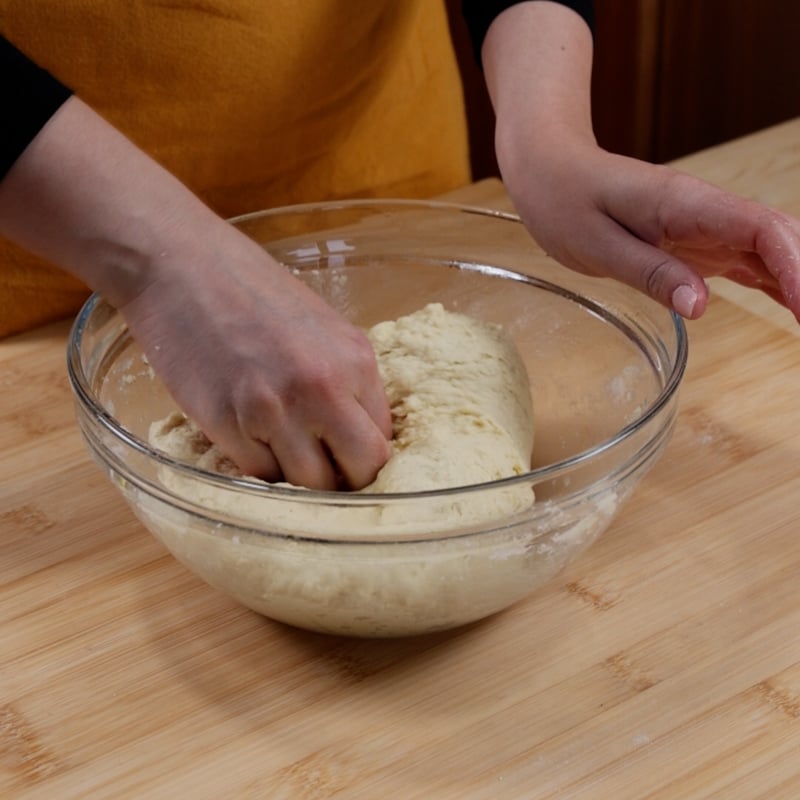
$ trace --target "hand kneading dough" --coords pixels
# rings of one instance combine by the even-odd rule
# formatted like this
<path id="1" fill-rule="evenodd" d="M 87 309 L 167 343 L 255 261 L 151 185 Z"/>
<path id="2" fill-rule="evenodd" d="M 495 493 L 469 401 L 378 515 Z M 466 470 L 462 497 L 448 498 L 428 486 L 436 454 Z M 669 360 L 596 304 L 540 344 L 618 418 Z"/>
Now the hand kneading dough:
<path id="1" fill-rule="evenodd" d="M 506 607 L 552 577 L 577 552 L 583 549 L 606 527 L 616 505 L 613 488 L 567 510 L 541 503 L 538 515 L 530 513 L 534 493 L 527 481 L 468 491 L 371 497 L 368 493 L 396 493 L 478 483 L 527 470 L 533 438 L 530 393 L 524 367 L 514 347 L 498 329 L 434 304 L 397 321 L 381 323 L 369 330 L 394 415 L 395 453 L 373 483 L 359 494 L 303 497 L 303 491 L 246 489 L 225 485 L 163 465 L 158 475 L 171 496 L 162 500 L 150 492 L 138 493 L 132 505 L 147 526 L 175 556 L 207 582 L 253 610 L 297 626 L 330 633 L 363 636 L 397 636 L 449 628 L 479 619 Z M 175 414 L 151 426 L 151 442 L 176 458 L 213 472 L 236 474 L 235 466 L 183 415 Z"/>
<path id="2" fill-rule="evenodd" d="M 526 472 L 529 468 L 533 441 L 533 416 L 528 376 L 516 347 L 500 328 L 443 308 L 442 304 L 432 304 L 407 316 L 375 325 L 368 333 L 376 353 L 393 416 L 393 454 L 374 482 L 360 491 L 364 494 L 417 492 L 479 484 Z M 263 498 L 235 497 L 206 486 L 199 486 L 164 475 L 171 488 L 205 506 L 252 519 L 269 519 L 270 529 L 290 532 L 342 536 L 372 534 L 444 531 L 506 517 L 530 507 L 534 499 L 531 487 L 522 485 L 410 503 L 373 505 L 356 508 L 291 504 L 283 501 L 266 508 Z M 177 459 L 216 473 L 238 475 L 235 465 L 189 420 L 178 412 L 150 426 L 150 444 Z"/>

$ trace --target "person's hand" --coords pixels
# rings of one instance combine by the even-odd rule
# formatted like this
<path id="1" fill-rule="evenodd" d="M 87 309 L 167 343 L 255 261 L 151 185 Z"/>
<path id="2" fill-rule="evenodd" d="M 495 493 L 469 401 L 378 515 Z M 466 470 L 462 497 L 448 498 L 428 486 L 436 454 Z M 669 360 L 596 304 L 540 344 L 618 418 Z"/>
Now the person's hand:
<path id="1" fill-rule="evenodd" d="M 162 264 L 154 281 L 119 308 L 152 365 L 182 409 L 246 473 L 273 481 L 281 479 L 311 488 L 334 489 L 343 481 L 351 488 L 360 488 L 372 481 L 390 454 L 391 417 L 372 348 L 363 332 L 345 320 L 308 287 L 225 223 L 211 237 L 204 231 L 194 254 L 181 247 L 181 264 Z"/>
<path id="2" fill-rule="evenodd" d="M 598 147 L 592 130 L 591 101 L 592 34 L 583 19 L 565 5 L 542 0 L 513 4 L 491 23 L 482 48 L 483 66 L 497 119 L 496 150 L 503 179 L 516 208 L 535 239 L 558 261 L 583 273 L 614 277 L 647 293 L 690 319 L 702 315 L 709 295 L 703 278 L 719 274 L 745 285 L 759 288 L 800 315 L 800 222 L 667 167 L 611 154 Z"/>
<path id="3" fill-rule="evenodd" d="M 589 142 L 570 143 L 569 137 L 559 137 L 558 147 L 543 148 L 541 139 L 521 157 L 506 163 L 507 186 L 517 209 L 533 236 L 549 254 L 565 265 L 586 274 L 612 277 L 643 291 L 689 319 L 700 317 L 706 306 L 708 294 L 704 278 L 720 275 L 749 287 L 758 288 L 800 316 L 800 221 L 672 169 L 608 153 Z"/>
<path id="4" fill-rule="evenodd" d="M 185 413 L 247 474 L 319 489 L 336 489 L 343 481 L 355 489 L 370 483 L 390 455 L 391 417 L 374 354 L 366 337 L 253 242 L 215 214 L 177 180 L 95 114 L 74 96 L 49 120 L 0 183 L 0 233 L 71 271 L 120 310 L 154 369 Z"/>

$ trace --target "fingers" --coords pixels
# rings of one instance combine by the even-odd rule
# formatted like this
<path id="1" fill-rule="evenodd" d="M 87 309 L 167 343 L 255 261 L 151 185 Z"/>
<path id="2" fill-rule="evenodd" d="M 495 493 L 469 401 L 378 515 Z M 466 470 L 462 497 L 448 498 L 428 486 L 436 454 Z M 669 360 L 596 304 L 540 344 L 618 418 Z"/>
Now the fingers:
<path id="1" fill-rule="evenodd" d="M 554 168 L 534 150 L 532 158 L 506 166 L 508 188 L 516 206 L 532 235 L 547 252 L 563 264 L 582 273 L 614 278 L 642 291 L 691 320 L 701 316 L 709 298 L 704 278 L 719 275 L 762 291 L 786 305 L 800 321 L 800 221 L 664 165 L 655 165 L 566 141 L 566 149 Z"/>
<path id="2" fill-rule="evenodd" d="M 338 478 L 334 463 L 320 439 L 301 429 L 286 428 L 275 433 L 270 445 L 282 470 L 284 480 L 292 484 L 318 490 L 332 491 L 337 488 Z"/>
<path id="3" fill-rule="evenodd" d="M 591 231 L 585 230 L 581 241 L 573 243 L 571 255 L 559 258 L 567 265 L 585 273 L 611 277 L 645 293 L 658 302 L 688 319 L 696 319 L 704 313 L 708 300 L 708 290 L 704 280 L 697 272 L 680 258 L 668 251 L 647 243 L 608 217 L 602 217 L 598 227 Z M 597 246 L 598 241 L 602 243 L 602 247 Z"/>
<path id="4" fill-rule="evenodd" d="M 359 333 L 349 340 L 347 352 L 338 352 L 339 364 L 333 365 L 324 359 L 306 357 L 295 361 L 296 374 L 280 403 L 281 416 L 273 417 L 280 425 L 271 424 L 265 433 L 287 481 L 318 489 L 335 489 L 343 483 L 351 489 L 360 489 L 372 482 L 391 454 L 390 441 L 392 433 L 391 414 L 373 349 L 366 338 Z"/>
<path id="5" fill-rule="evenodd" d="M 755 288 L 768 287 L 779 290 L 779 281 L 768 272 L 761 257 L 754 253 L 734 251 L 726 246 L 707 249 L 684 247 L 665 243 L 662 247 L 683 262 L 691 265 L 706 277 L 719 275 L 746 286 Z"/>
<path id="6" fill-rule="evenodd" d="M 767 271 L 777 279 L 783 302 L 800 321 L 800 223 L 776 212 L 769 211 L 763 216 L 756 237 L 756 249 L 764 262 Z"/>
<path id="7" fill-rule="evenodd" d="M 256 477 L 268 482 L 277 482 L 283 480 L 283 473 L 281 467 L 270 446 L 264 442 L 247 437 L 236 437 L 229 441 L 231 437 L 225 436 L 221 439 L 215 439 L 212 434 L 210 438 L 218 444 L 228 457 L 232 459 L 244 474 L 251 477 Z"/>
<path id="8" fill-rule="evenodd" d="M 233 413 L 216 418 L 216 424 L 206 425 L 207 435 L 234 461 L 244 474 L 272 482 L 282 481 L 312 489 L 331 491 L 341 488 L 360 489 L 372 482 L 391 454 L 391 415 L 380 378 L 367 382 L 375 385 L 368 403 L 362 404 L 347 388 L 320 376 L 332 373 L 325 368 L 316 373 L 311 363 L 305 363 L 305 388 L 280 394 L 267 384 L 247 383 L 245 395 L 236 399 Z"/>
<path id="9" fill-rule="evenodd" d="M 249 377 L 238 381 L 231 397 L 233 412 L 227 416 L 227 424 L 218 426 L 220 436 L 231 436 L 232 426 L 237 440 L 228 446 L 221 438 L 218 443 L 243 470 L 272 482 L 279 480 L 312 489 L 331 491 L 341 488 L 360 489 L 372 482 L 392 452 L 389 443 L 392 432 L 391 414 L 372 345 L 362 333 L 348 324 L 342 334 L 338 324 L 323 328 L 317 333 L 311 324 L 304 331 L 314 333 L 314 339 L 300 343 L 298 336 L 292 341 L 299 346 L 278 363 L 273 361 L 270 368 L 250 365 Z"/>
<path id="10" fill-rule="evenodd" d="M 306 425 L 284 423 L 278 426 L 264 426 L 259 438 L 249 435 L 232 436 L 225 430 L 215 441 L 246 475 L 259 478 L 268 482 L 286 482 L 316 490 L 333 491 L 345 484 L 350 489 L 360 489 L 372 482 L 391 454 L 391 448 L 384 434 L 354 399 L 351 418 L 339 417 L 331 419 L 331 430 L 319 436 L 310 431 Z"/>
<path id="11" fill-rule="evenodd" d="M 391 435 L 391 419 L 389 423 L 389 437 L 377 426 L 371 416 L 360 409 L 348 426 L 334 425 L 324 433 L 324 441 L 348 486 L 354 489 L 362 488 L 372 482 L 391 455 L 391 449 L 388 439 Z"/>
<path id="12" fill-rule="evenodd" d="M 774 211 L 734 198 L 726 207 L 730 216 L 723 218 L 718 211 L 711 214 L 709 226 L 703 223 L 709 237 L 713 230 L 718 240 L 708 239 L 701 247 L 677 246 L 672 250 L 672 254 L 698 269 L 705 275 L 720 275 L 743 286 L 758 289 L 792 310 L 796 317 L 800 318 L 800 234 L 797 223 Z"/>
<path id="13" fill-rule="evenodd" d="M 352 424 L 348 426 L 346 436 L 342 427 L 338 429 L 343 433 L 323 439 L 289 430 L 275 438 L 271 445 L 281 469 L 284 480 L 295 485 L 300 485 L 313 489 L 331 491 L 341 488 L 360 489 L 372 482 L 390 455 L 390 446 L 383 434 L 363 416 L 365 421 L 362 425 Z"/>
<path id="14" fill-rule="evenodd" d="M 666 239 L 674 244 L 671 253 L 706 275 L 722 275 L 743 285 L 760 289 L 772 297 L 776 296 L 798 316 L 800 312 L 800 222 L 779 212 L 680 173 L 672 173 L 666 185 L 663 203 L 659 205 L 660 226 Z"/>
<path id="15" fill-rule="evenodd" d="M 381 433 L 386 442 L 392 439 L 392 417 L 383 383 L 377 370 L 367 372 L 368 378 L 366 389 L 356 398 L 360 405 L 373 423 Z"/>
<path id="16" fill-rule="evenodd" d="M 613 264 L 614 274 L 631 285 L 636 286 L 690 319 L 698 317 L 705 307 L 708 292 L 699 285 L 705 277 L 720 275 L 746 286 L 759 289 L 786 305 L 800 318 L 800 222 L 778 212 L 687 175 L 666 168 L 654 167 L 636 191 L 617 192 L 608 206 L 610 219 L 619 223 L 619 229 L 605 232 L 618 240 L 612 255 L 602 254 L 606 264 Z M 644 245 L 644 249 L 618 241 L 626 235 Z"/>

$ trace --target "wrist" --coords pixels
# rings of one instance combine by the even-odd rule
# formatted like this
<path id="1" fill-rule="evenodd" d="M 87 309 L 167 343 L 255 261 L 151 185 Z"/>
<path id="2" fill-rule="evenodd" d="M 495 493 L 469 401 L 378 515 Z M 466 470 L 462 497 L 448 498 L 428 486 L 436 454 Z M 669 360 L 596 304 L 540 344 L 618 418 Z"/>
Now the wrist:
<path id="1" fill-rule="evenodd" d="M 176 285 L 208 269 L 218 249 L 217 241 L 227 234 L 230 226 L 186 191 L 186 197 L 176 196 L 151 203 L 141 211 L 131 210 L 119 224 L 110 229 L 104 228 L 98 235 L 81 240 L 76 246 L 83 255 L 82 263 L 73 265 L 72 271 L 117 308 L 125 307 L 155 284 L 165 288 Z"/>
<path id="2" fill-rule="evenodd" d="M 597 154 L 602 153 L 591 131 L 577 130 L 567 125 L 551 121 L 523 126 L 513 121 L 507 123 L 498 119 L 495 138 L 497 161 L 503 180 L 512 198 L 521 192 L 528 192 L 538 186 L 547 192 L 547 187 L 560 184 L 581 165 L 593 163 Z"/>

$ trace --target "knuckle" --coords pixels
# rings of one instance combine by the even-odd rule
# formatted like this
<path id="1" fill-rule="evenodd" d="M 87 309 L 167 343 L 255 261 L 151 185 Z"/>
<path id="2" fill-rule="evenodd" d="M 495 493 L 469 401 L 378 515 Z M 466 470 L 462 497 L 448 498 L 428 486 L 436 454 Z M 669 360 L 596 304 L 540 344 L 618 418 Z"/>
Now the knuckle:
<path id="1" fill-rule="evenodd" d="M 248 384 L 235 401 L 235 415 L 238 426 L 242 432 L 248 435 L 254 434 L 263 437 L 263 431 L 271 427 L 270 422 L 281 418 L 283 411 L 283 405 L 279 396 L 268 384 L 261 382 Z"/>
<path id="2" fill-rule="evenodd" d="M 286 395 L 294 401 L 307 397 L 312 399 L 326 397 L 331 393 L 332 387 L 337 383 L 337 370 L 331 362 L 322 358 L 313 358 L 297 364 L 292 376 L 289 391 Z"/>
<path id="3" fill-rule="evenodd" d="M 372 370 L 376 370 L 376 359 L 375 352 L 371 343 L 367 336 L 360 331 L 356 332 L 350 343 L 350 347 L 348 351 L 351 365 L 357 372 L 362 373 L 368 372 Z"/>
<path id="4" fill-rule="evenodd" d="M 337 397 L 354 393 L 372 377 L 377 374 L 377 364 L 374 351 L 368 339 L 364 337 L 355 340 L 327 357 L 322 354 L 296 362 L 288 388 L 287 395 L 291 402 L 301 401 L 305 398 L 315 402 L 333 402 Z M 354 392 L 343 391 L 348 385 Z"/>
<path id="5" fill-rule="evenodd" d="M 661 259 L 656 261 L 645 268 L 643 272 L 644 280 L 642 288 L 649 296 L 655 298 L 664 298 L 669 292 L 669 288 L 670 278 L 673 271 L 674 262 L 670 257 L 665 256 Z"/>
<path id="6" fill-rule="evenodd" d="M 779 241 L 785 237 L 793 235 L 790 221 L 783 215 L 772 209 L 763 209 L 761 213 L 759 221 L 765 233 L 776 241 Z"/>

